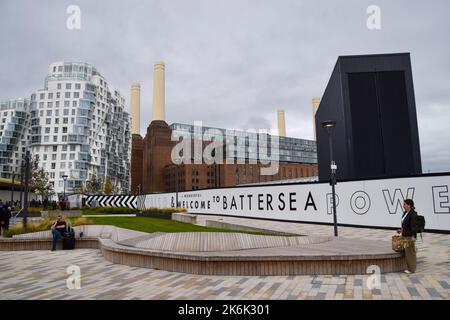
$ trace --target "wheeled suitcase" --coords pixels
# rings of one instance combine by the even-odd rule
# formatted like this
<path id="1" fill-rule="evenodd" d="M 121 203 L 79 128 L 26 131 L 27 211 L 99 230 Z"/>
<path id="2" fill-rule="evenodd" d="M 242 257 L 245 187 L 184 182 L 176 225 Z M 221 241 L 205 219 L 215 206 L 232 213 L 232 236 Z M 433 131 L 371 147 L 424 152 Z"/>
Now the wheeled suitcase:
<path id="1" fill-rule="evenodd" d="M 63 250 L 73 250 L 75 247 L 75 233 L 73 229 L 69 227 L 67 231 L 63 235 Z"/>

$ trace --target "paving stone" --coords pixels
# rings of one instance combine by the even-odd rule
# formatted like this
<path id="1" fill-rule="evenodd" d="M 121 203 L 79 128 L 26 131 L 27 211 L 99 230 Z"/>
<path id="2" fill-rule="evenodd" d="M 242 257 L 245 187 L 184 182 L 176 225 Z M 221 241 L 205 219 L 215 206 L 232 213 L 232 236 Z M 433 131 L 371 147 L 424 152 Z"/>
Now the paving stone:
<path id="1" fill-rule="evenodd" d="M 417 242 L 418 250 L 417 272 L 412 275 L 397 273 L 381 274 L 382 289 L 367 290 L 365 282 L 368 275 L 311 276 L 260 276 L 256 277 L 226 276 L 202 276 L 126 266 L 107 262 L 98 250 L 90 249 L 80 249 L 72 251 L 58 251 L 50 255 L 48 251 L 30 251 L 0 252 L 0 291 L 2 299 L 181 299 L 237 299 L 340 299 L 450 299 L 450 268 L 449 259 L 450 235 L 440 234 L 425 234 L 426 242 Z M 225 217 L 221 217 L 225 222 L 298 234 L 321 236 L 328 236 L 333 234 L 332 226 L 326 226 Z M 341 237 L 389 241 L 393 231 L 361 228 L 339 227 Z M 66 268 L 71 265 L 78 265 L 81 269 L 81 290 L 69 290 L 66 286 Z M 219 218 L 214 216 L 200 217 L 200 221 L 204 219 L 213 220 Z"/>

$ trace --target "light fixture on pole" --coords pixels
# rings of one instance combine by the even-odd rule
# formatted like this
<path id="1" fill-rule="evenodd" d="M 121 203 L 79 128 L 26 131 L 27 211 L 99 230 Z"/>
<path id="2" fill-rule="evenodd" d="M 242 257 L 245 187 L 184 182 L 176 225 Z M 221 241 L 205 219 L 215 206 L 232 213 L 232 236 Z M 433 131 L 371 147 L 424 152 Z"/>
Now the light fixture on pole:
<path id="1" fill-rule="evenodd" d="M 64 189 L 63 194 L 63 199 L 65 202 L 65 193 L 66 185 L 66 181 L 68 177 L 67 175 L 62 175 L 63 181 L 64 181 L 64 185 L 63 189 L 64 187 L 63 191 Z"/>
<path id="2" fill-rule="evenodd" d="M 11 205 L 10 203 L 11 209 L 14 205 L 14 191 L 15 175 L 16 175 L 14 171 L 12 174 L 11 194 Z"/>
<path id="3" fill-rule="evenodd" d="M 338 234 L 337 222 L 336 203 L 336 196 L 335 192 L 336 178 L 336 173 L 337 167 L 334 158 L 333 151 L 332 138 L 332 134 L 333 130 L 336 125 L 336 122 L 332 120 L 328 120 L 321 123 L 322 127 L 327 131 L 329 143 L 330 161 L 330 184 L 332 187 L 332 200 L 333 214 L 334 234 L 337 238 Z"/>

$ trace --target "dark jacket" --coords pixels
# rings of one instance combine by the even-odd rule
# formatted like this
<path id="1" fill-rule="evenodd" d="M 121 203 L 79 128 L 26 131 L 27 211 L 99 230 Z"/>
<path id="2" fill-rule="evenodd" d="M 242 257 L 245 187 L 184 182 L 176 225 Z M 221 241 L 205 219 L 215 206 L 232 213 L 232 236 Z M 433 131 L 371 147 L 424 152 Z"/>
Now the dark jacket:
<path id="1" fill-rule="evenodd" d="M 4 227 L 8 227 L 9 225 L 9 221 L 11 217 L 11 213 L 8 209 L 8 207 L 4 206 L 2 207 L 0 207 L 0 221 L 4 223 L 2 224 Z"/>
<path id="2" fill-rule="evenodd" d="M 411 236 L 417 237 L 416 229 L 417 217 L 417 213 L 413 210 L 411 210 L 403 221 L 402 224 L 402 236 L 407 237 L 413 237 Z M 408 213 L 404 212 L 402 216 L 402 218 Z"/>

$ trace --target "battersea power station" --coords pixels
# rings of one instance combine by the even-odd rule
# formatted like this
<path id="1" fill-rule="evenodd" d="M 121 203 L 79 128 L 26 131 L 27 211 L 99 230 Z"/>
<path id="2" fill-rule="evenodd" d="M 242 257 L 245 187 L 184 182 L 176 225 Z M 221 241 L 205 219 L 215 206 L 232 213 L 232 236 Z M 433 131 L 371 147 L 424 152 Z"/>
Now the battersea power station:
<path id="1" fill-rule="evenodd" d="M 314 180 L 318 177 L 316 141 L 286 137 L 285 118 L 284 110 L 278 109 L 278 136 L 267 134 L 248 133 L 240 130 L 230 130 L 179 123 L 167 124 L 165 117 L 165 62 L 155 62 L 154 69 L 152 119 L 144 138 L 140 134 L 140 94 L 141 88 L 139 84 L 133 84 L 131 90 L 132 141 L 131 168 L 131 194 L 183 191 L 251 184 Z M 208 149 L 213 151 L 208 153 L 214 157 L 214 161 L 205 161 L 204 155 Z M 178 151 L 183 140 L 188 148 Z M 269 167 L 276 168 L 269 174 L 265 173 Z M 313 100 L 313 111 L 319 104 Z M 217 148 L 218 143 L 222 143 L 223 147 Z M 200 152 L 200 160 L 196 155 Z M 216 161 L 222 157 L 223 161 Z M 174 154 L 180 157 L 174 158 Z"/>

